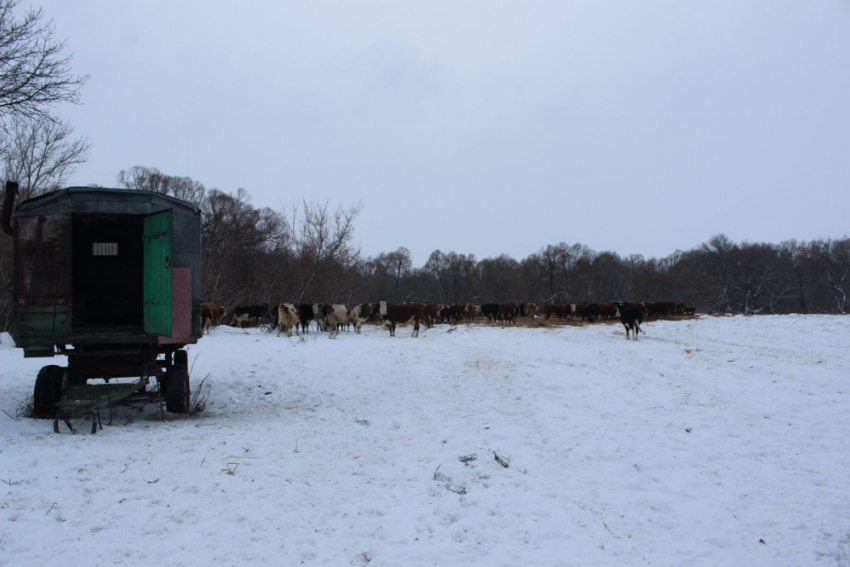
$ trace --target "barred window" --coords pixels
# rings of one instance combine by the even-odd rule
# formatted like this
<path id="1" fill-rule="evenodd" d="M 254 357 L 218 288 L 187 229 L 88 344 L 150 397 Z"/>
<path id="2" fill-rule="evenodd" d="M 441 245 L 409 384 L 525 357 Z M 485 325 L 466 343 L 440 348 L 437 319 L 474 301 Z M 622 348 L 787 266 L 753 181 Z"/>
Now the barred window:
<path id="1" fill-rule="evenodd" d="M 108 243 L 95 242 L 93 245 L 93 256 L 118 256 L 118 243 Z"/>

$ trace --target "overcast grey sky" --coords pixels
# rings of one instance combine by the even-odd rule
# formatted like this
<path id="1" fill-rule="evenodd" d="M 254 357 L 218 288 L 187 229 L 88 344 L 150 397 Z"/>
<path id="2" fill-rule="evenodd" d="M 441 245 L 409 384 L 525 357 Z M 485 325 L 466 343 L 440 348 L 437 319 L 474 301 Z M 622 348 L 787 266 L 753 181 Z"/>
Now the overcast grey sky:
<path id="1" fill-rule="evenodd" d="M 491 257 L 505 252 L 518 260 L 548 244 L 581 242 L 594 249 L 659 257 L 698 245 L 721 231 L 734 240 L 774 242 L 845 236 L 850 227 L 850 0 L 490 1 L 460 2 L 288 1 L 46 0 L 38 2 L 74 54 L 73 71 L 92 76 L 82 91 L 83 106 L 61 108 L 60 114 L 93 143 L 91 158 L 69 182 L 115 186 L 118 171 L 139 165 L 198 180 L 208 188 L 248 190 L 255 206 L 279 206 L 303 198 L 364 206 L 355 231 L 364 256 L 409 247 L 419 267 L 434 249 Z"/>

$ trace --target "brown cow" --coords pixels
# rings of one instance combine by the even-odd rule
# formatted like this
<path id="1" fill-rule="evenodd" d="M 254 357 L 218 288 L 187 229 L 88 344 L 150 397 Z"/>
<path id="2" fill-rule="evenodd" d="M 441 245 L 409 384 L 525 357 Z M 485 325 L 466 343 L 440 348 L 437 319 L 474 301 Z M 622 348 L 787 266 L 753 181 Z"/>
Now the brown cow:
<path id="1" fill-rule="evenodd" d="M 440 317 L 440 312 L 444 306 L 440 304 L 429 304 L 423 306 L 424 312 L 424 319 L 426 327 L 429 328 L 433 327 L 434 322 Z"/>
<path id="2" fill-rule="evenodd" d="M 225 313 L 224 307 L 209 302 L 201 303 L 201 312 L 202 334 L 208 334 L 213 327 L 217 326 L 219 322 Z"/>
<path id="3" fill-rule="evenodd" d="M 420 329 L 420 320 L 424 317 L 425 306 L 409 304 L 395 305 L 388 304 L 384 301 L 380 301 L 376 310 L 376 315 L 380 316 L 383 320 L 384 324 L 390 332 L 390 336 L 394 337 L 397 324 L 413 324 L 413 332 L 412 337 L 417 337 Z"/>
<path id="4" fill-rule="evenodd" d="M 547 322 L 552 315 L 557 315 L 561 319 L 563 319 L 569 315 L 570 311 L 570 306 L 567 304 L 545 304 L 543 307 L 543 314 Z"/>
<path id="5" fill-rule="evenodd" d="M 675 302 L 652 302 L 647 305 L 648 314 L 647 316 L 647 320 L 653 315 L 655 315 L 657 321 L 662 315 L 668 318 L 675 313 Z"/>
<path id="6" fill-rule="evenodd" d="M 604 319 L 613 318 L 618 316 L 618 306 L 616 302 L 596 302 L 600 309 L 599 314 L 600 318 L 606 318 Z"/>
<path id="7" fill-rule="evenodd" d="M 525 303 L 525 314 L 529 319 L 533 320 L 538 311 L 538 306 L 534 303 Z"/>
<path id="8" fill-rule="evenodd" d="M 475 318 L 479 313 L 479 306 L 469 303 L 465 305 L 464 314 L 464 318 L 469 322 L 473 322 Z"/>
<path id="9" fill-rule="evenodd" d="M 584 313 L 588 305 L 588 302 L 577 302 L 569 304 L 570 310 L 570 318 L 573 319 L 577 318 L 580 320 L 584 317 Z"/>
<path id="10" fill-rule="evenodd" d="M 518 312 L 516 305 L 513 303 L 506 303 L 504 304 L 499 304 L 497 315 L 497 320 L 502 321 L 506 323 L 516 323 L 517 312 Z"/>

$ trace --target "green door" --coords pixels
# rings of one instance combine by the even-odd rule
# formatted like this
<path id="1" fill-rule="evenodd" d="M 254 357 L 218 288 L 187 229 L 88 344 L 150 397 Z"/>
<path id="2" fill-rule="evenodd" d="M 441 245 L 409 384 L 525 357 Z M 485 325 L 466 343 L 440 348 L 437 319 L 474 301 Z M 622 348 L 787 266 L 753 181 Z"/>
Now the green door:
<path id="1" fill-rule="evenodd" d="M 172 210 L 145 217 L 143 234 L 144 246 L 144 328 L 146 333 L 161 336 L 171 336 L 172 332 Z"/>

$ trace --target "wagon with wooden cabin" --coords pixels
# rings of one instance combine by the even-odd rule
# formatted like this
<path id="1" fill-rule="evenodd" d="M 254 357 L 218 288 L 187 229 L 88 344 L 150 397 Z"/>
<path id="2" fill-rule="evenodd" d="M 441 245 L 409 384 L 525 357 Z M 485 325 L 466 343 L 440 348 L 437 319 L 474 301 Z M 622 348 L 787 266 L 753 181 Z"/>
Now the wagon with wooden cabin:
<path id="1" fill-rule="evenodd" d="M 2 226 L 14 239 L 12 336 L 25 357 L 67 356 L 67 366 L 46 365 L 34 379 L 34 413 L 40 417 L 51 417 L 64 419 L 90 413 L 95 417 L 97 410 L 154 385 L 170 412 L 187 413 L 190 403 L 188 356 L 184 347 L 200 338 L 201 239 L 199 209 L 191 203 L 150 191 L 71 187 L 23 201 L 12 211 L 17 184 L 7 182 Z M 118 378 L 137 378 L 130 382 Z"/>

